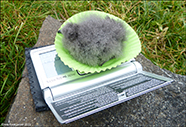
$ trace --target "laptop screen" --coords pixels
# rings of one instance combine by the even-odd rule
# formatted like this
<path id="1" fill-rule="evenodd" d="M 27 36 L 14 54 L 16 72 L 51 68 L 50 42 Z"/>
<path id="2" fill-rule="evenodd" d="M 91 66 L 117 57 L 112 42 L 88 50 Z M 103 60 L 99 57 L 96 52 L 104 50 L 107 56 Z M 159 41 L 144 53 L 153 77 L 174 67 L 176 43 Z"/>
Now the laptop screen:
<path id="1" fill-rule="evenodd" d="M 45 74 L 47 78 L 51 78 L 59 75 L 62 74 L 72 71 L 72 69 L 71 69 L 61 61 L 57 54 L 55 50 L 52 50 L 52 51 L 39 54 L 41 60 L 45 73 Z"/>

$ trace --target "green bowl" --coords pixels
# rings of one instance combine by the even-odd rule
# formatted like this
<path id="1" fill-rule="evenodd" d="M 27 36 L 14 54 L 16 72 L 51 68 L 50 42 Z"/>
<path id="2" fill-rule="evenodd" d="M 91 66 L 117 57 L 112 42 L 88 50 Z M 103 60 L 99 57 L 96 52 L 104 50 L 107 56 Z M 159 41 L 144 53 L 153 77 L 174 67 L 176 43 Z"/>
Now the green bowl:
<path id="1" fill-rule="evenodd" d="M 70 22 L 73 23 L 79 23 L 84 19 L 91 14 L 95 14 L 100 16 L 104 18 L 107 16 L 108 16 L 112 19 L 121 21 L 125 27 L 126 31 L 126 41 L 123 41 L 124 45 L 123 54 L 123 56 L 119 58 L 115 58 L 110 60 L 106 62 L 101 66 L 90 66 L 77 61 L 69 54 L 68 50 L 63 47 L 63 45 L 62 41 L 63 35 L 60 33 L 56 33 L 55 42 L 54 41 L 55 45 L 56 51 L 58 54 L 58 55 L 65 65 L 67 65 L 71 68 L 80 72 L 89 73 L 91 73 L 103 71 L 116 67 L 122 63 L 126 62 L 135 57 L 141 52 L 141 44 L 138 36 L 131 26 L 126 23 L 126 22 L 119 18 L 115 16 L 104 12 L 96 11 L 86 11 L 74 15 L 64 22 L 59 29 L 59 30 L 63 28 L 66 24 Z"/>

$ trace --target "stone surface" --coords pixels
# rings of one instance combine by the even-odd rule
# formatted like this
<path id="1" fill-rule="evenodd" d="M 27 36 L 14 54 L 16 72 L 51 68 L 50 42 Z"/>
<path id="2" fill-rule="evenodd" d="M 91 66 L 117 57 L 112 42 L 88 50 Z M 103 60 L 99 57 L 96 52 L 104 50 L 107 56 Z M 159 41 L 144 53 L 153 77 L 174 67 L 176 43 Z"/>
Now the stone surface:
<path id="1" fill-rule="evenodd" d="M 139 54 L 136 59 L 138 61 L 142 64 L 143 70 L 165 76 L 174 79 L 173 83 L 169 85 L 154 91 L 148 93 L 123 103 L 102 111 L 78 120 L 71 123 L 62 125 L 58 122 L 54 116 L 51 111 L 39 112 L 35 112 L 32 96 L 30 92 L 28 76 L 27 68 L 25 67 L 22 80 L 19 85 L 18 91 L 14 102 L 3 125 L 6 126 L 60 126 L 96 126 L 132 126 L 152 126 L 150 125 L 159 126 L 186 126 L 186 117 L 185 119 L 186 111 L 186 105 L 185 101 L 186 93 L 186 76 L 178 75 L 166 70 L 160 68 L 154 65 L 151 61 L 147 59 L 141 54 Z M 56 33 L 61 24 L 60 22 L 48 16 L 43 23 L 39 36 L 38 41 L 35 47 L 46 45 L 53 44 Z"/>

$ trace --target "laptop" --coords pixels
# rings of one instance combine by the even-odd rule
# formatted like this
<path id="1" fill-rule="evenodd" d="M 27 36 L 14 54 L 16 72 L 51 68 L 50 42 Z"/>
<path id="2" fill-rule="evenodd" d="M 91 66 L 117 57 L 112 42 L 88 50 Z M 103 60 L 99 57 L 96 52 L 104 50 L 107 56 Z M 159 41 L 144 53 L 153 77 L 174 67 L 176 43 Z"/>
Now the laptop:
<path id="1" fill-rule="evenodd" d="M 74 70 L 63 63 L 58 56 L 55 49 L 55 45 L 50 45 L 42 48 L 32 49 L 30 52 L 31 59 L 33 63 L 34 67 L 43 95 L 45 101 L 48 106 L 56 118 L 61 124 L 68 123 L 74 121 L 103 110 L 139 96 L 169 84 L 173 81 L 172 79 L 162 76 L 144 71 L 143 72 L 141 64 L 133 59 L 118 66 L 109 70 L 103 71 L 99 73 L 81 73 L 77 70 Z"/>

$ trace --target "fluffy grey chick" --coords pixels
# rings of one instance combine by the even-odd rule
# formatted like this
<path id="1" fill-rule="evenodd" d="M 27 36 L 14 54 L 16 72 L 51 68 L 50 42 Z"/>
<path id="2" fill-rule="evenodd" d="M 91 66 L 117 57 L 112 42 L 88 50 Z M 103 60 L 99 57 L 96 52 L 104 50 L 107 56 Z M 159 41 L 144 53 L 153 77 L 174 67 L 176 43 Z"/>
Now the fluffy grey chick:
<path id="1" fill-rule="evenodd" d="M 123 51 L 123 42 L 126 38 L 126 32 L 124 27 L 122 23 L 118 21 L 116 21 L 112 19 L 107 16 L 106 18 L 100 18 L 99 16 L 95 15 L 90 15 L 89 17 L 85 18 L 82 22 L 78 24 L 72 23 L 68 23 L 62 28 L 61 32 L 64 36 L 62 40 L 64 46 L 69 52 L 73 57 L 73 58 L 82 63 L 91 66 L 101 66 L 107 61 L 113 58 L 117 58 L 121 56 Z"/>

